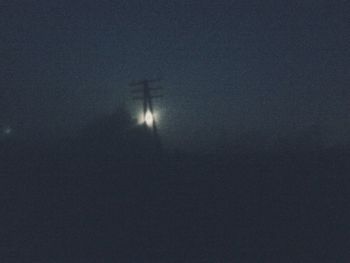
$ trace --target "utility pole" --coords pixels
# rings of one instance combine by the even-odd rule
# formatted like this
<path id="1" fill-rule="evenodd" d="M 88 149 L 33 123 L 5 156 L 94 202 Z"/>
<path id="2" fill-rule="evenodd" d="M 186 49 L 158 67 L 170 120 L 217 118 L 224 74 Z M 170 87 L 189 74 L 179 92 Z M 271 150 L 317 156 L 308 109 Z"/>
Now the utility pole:
<path id="1" fill-rule="evenodd" d="M 155 117 L 154 112 L 153 103 L 152 99 L 159 98 L 163 95 L 152 94 L 152 92 L 162 90 L 162 87 L 151 87 L 151 83 L 159 82 L 159 79 L 146 79 L 139 81 L 130 83 L 129 86 L 132 87 L 136 87 L 131 90 L 131 92 L 134 96 L 133 95 L 133 100 L 138 100 L 142 101 L 143 105 L 143 124 L 146 129 L 151 129 L 153 137 L 158 146 L 161 146 L 160 140 L 159 136 Z"/>

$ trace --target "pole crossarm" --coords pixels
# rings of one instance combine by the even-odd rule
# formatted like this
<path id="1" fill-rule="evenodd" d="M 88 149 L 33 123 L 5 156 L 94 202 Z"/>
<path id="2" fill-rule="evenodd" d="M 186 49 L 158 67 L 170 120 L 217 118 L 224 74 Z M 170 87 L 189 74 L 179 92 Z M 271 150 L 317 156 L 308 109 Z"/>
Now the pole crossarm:
<path id="1" fill-rule="evenodd" d="M 158 79 L 152 79 L 148 80 L 148 79 L 136 81 L 130 83 L 129 86 L 137 86 L 151 83 L 155 82 L 159 82 L 160 81 L 159 77 Z"/>

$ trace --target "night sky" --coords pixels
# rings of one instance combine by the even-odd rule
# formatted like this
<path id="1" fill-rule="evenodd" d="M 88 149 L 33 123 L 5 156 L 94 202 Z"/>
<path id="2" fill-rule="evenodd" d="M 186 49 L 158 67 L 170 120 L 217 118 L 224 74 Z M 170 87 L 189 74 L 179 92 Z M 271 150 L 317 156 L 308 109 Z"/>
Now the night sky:
<path id="1" fill-rule="evenodd" d="M 0 0 L 0 262 L 44 262 L 121 262 L 222 262 L 294 262 L 341 263 L 349 262 L 350 182 L 350 7 L 348 0 L 128 0 Z M 135 118 L 140 114 L 141 105 L 132 100 L 129 83 L 144 79 L 160 78 L 164 97 L 155 103 L 162 143 L 146 127 L 132 126 L 119 109 L 124 107 Z"/>
<path id="2" fill-rule="evenodd" d="M 0 106 L 1 125 L 12 128 L 14 134 L 62 135 L 80 127 L 97 115 L 110 112 L 119 106 L 127 107 L 134 116 L 138 112 L 130 98 L 128 83 L 137 79 L 160 77 L 164 88 L 164 98 L 157 108 L 161 117 L 159 124 L 162 136 L 172 143 L 182 140 L 199 145 L 215 140 L 223 134 L 230 137 L 246 132 L 255 131 L 273 136 L 315 126 L 326 131 L 333 141 L 348 141 L 350 102 L 349 84 L 350 78 L 350 41 L 349 2 L 344 0 L 333 1 L 319 0 L 294 1 L 256 0 L 186 1 L 84 0 L 1 0 L 0 5 L 0 85 L 1 89 Z"/>

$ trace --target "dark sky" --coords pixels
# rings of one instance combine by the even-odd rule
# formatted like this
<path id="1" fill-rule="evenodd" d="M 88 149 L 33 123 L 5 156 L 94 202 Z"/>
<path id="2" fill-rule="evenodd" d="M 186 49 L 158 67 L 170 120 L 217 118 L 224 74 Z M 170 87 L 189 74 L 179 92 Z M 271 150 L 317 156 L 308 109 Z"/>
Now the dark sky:
<path id="1" fill-rule="evenodd" d="M 162 135 L 172 141 L 183 139 L 199 144 L 206 140 L 214 140 L 223 133 L 234 135 L 253 130 L 271 135 L 292 132 L 315 125 L 327 130 L 338 142 L 346 139 L 349 131 L 350 95 L 349 87 L 350 79 L 350 39 L 349 2 L 345 0 L 264 1 L 256 0 L 187 1 L 85 0 L 0 0 L 0 83 L 1 91 L 0 112 L 1 124 L 11 126 L 18 134 L 35 132 L 55 134 L 83 125 L 89 119 L 103 112 L 111 112 L 116 106 L 124 105 L 136 112 L 131 105 L 128 82 L 144 78 L 162 77 L 165 96 L 158 108 L 162 118 L 160 123 Z"/>

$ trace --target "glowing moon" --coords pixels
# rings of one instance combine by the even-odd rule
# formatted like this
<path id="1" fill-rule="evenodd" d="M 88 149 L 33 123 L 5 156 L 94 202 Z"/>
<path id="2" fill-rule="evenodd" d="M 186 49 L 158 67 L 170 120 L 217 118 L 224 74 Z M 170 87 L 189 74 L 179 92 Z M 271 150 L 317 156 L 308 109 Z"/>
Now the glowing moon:
<path id="1" fill-rule="evenodd" d="M 154 119 L 153 114 L 149 111 L 147 111 L 145 115 L 145 122 L 147 126 L 152 126 L 154 121 Z"/>

